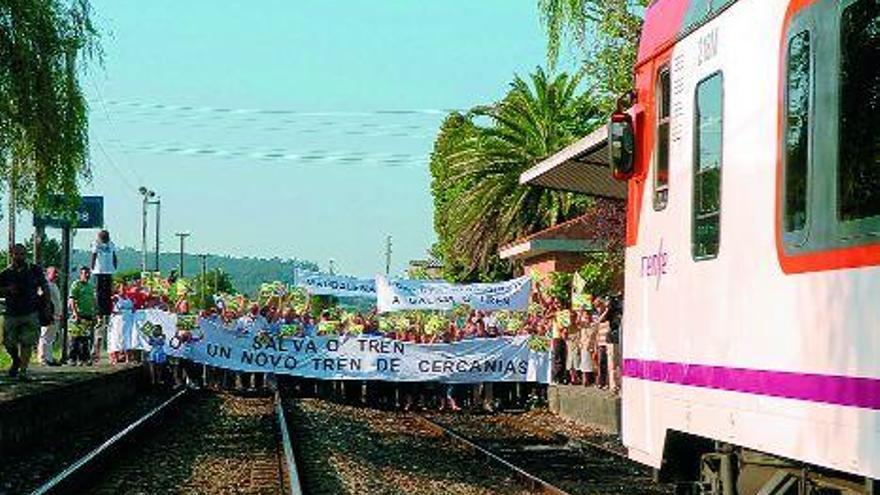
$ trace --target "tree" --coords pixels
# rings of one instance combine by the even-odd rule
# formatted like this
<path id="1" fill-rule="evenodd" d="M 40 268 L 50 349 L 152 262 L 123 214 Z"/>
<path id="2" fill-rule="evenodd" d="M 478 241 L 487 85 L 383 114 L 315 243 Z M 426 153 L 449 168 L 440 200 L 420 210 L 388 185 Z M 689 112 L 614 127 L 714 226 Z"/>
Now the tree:
<path id="1" fill-rule="evenodd" d="M 88 176 L 88 117 L 86 101 L 79 84 L 79 77 L 85 65 L 77 63 L 99 54 L 98 36 L 90 17 L 90 7 L 87 0 L 4 0 L 0 5 L 0 90 L 3 96 L 0 100 L 0 177 L 8 187 L 11 198 L 9 215 L 13 216 L 17 208 L 25 207 L 33 210 L 47 207 L 50 194 L 60 195 L 64 211 L 74 209 L 78 200 L 78 180 Z"/>
<path id="2" fill-rule="evenodd" d="M 597 239 L 602 239 L 605 244 L 602 250 L 586 252 L 586 262 L 579 270 L 580 275 L 584 279 L 587 290 L 594 295 L 608 295 L 622 289 L 624 265 L 625 261 L 625 205 L 623 201 L 607 199 L 597 199 L 587 213 L 585 221 L 589 222 L 595 233 Z"/>
<path id="3" fill-rule="evenodd" d="M 42 267 L 54 266 L 60 270 L 61 268 L 61 245 L 56 239 L 45 239 L 41 244 L 41 251 L 39 263 Z M 26 258 L 29 260 L 33 259 L 34 243 L 30 238 L 24 243 L 26 251 Z M 0 250 L 0 263 L 4 260 L 8 259 L 8 252 L 5 250 Z"/>
<path id="4" fill-rule="evenodd" d="M 549 67 L 554 68 L 563 45 L 577 45 L 583 57 L 582 66 L 588 82 L 601 100 L 603 109 L 607 112 L 613 109 L 616 98 L 633 88 L 633 69 L 636 61 L 638 45 L 642 24 L 642 13 L 650 0 L 538 0 L 538 6 L 547 35 L 547 55 Z"/>
<path id="5" fill-rule="evenodd" d="M 216 294 L 233 294 L 237 293 L 236 289 L 229 274 L 221 269 L 217 268 L 205 272 L 204 277 L 201 273 L 192 279 L 190 286 L 195 293 L 193 299 L 198 307 L 204 308 L 214 305 L 213 296 Z"/>
<path id="6" fill-rule="evenodd" d="M 475 108 L 465 114 L 454 113 L 447 117 L 436 140 L 431 160 L 432 184 L 435 206 L 435 228 L 439 239 L 434 251 L 443 261 L 447 278 L 459 281 L 490 280 L 511 276 L 511 266 L 497 258 L 498 247 L 521 236 L 571 218 L 581 213 L 589 203 L 588 199 L 574 194 L 519 185 L 519 177 L 522 172 L 585 134 L 600 122 L 600 111 L 588 95 L 579 92 L 580 78 L 562 74 L 552 77 L 539 67 L 527 80 L 516 76 L 505 98 L 495 105 Z"/>

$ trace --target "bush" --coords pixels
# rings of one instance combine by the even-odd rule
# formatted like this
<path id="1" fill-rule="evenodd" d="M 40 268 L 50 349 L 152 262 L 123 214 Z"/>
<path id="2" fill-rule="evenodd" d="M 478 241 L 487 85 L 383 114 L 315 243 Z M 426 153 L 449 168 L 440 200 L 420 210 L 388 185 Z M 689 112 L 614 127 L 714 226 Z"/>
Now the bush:
<path id="1" fill-rule="evenodd" d="M 119 283 L 128 284 L 136 280 L 141 280 L 141 271 L 138 269 L 133 269 L 131 270 L 119 271 L 115 273 L 113 277 L 114 283 L 119 284 Z"/>
<path id="2" fill-rule="evenodd" d="M 621 255 L 613 253 L 601 252 L 603 253 L 590 253 L 588 256 L 588 261 L 580 268 L 578 272 L 585 282 L 585 289 L 589 294 L 604 296 L 612 293 L 619 289 L 618 282 L 622 273 L 623 264 Z"/>
<path id="3" fill-rule="evenodd" d="M 561 272 L 552 272 L 550 275 L 550 284 L 547 291 L 548 295 L 559 300 L 563 307 L 567 307 L 570 306 L 572 283 L 573 274 Z"/>

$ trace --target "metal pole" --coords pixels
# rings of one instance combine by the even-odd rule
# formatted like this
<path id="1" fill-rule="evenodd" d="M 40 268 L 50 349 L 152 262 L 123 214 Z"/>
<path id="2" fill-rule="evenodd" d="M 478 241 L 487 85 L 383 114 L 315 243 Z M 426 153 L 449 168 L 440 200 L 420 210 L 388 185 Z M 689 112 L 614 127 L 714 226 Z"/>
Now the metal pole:
<path id="1" fill-rule="evenodd" d="M 40 225 L 36 227 L 34 232 L 33 239 L 34 252 L 33 253 L 33 264 L 41 264 L 42 252 L 42 242 L 45 235 L 45 226 Z"/>
<path id="2" fill-rule="evenodd" d="M 61 265 L 60 274 L 60 289 L 62 302 L 60 326 L 62 339 L 61 358 L 61 362 L 66 362 L 67 358 L 68 344 L 68 300 L 69 294 L 70 254 L 71 242 L 70 227 L 62 227 Z"/>
<path id="3" fill-rule="evenodd" d="M 142 205 L 142 265 L 142 272 L 146 272 L 147 262 L 147 212 L 148 196 L 144 194 Z"/>
<path id="4" fill-rule="evenodd" d="M 16 240 L 16 224 L 15 191 L 15 180 L 14 176 L 15 168 L 15 160 L 10 159 L 10 169 L 8 181 L 8 241 L 7 260 L 8 264 L 12 265 L 12 249 Z"/>
<path id="5" fill-rule="evenodd" d="M 154 203 L 156 206 L 156 220 L 155 243 L 155 264 L 154 268 L 157 273 L 161 272 L 160 271 L 160 222 L 161 204 L 161 200 L 157 199 Z"/>
<path id="6" fill-rule="evenodd" d="M 386 239 L 386 267 L 385 272 L 386 276 L 390 274 L 390 270 L 392 250 L 392 236 L 388 235 Z"/>
<path id="7" fill-rule="evenodd" d="M 207 254 L 200 254 L 199 256 L 201 260 L 201 296 L 202 300 L 198 303 L 204 307 L 206 307 L 207 295 L 207 264 L 206 262 L 207 258 Z"/>
<path id="8" fill-rule="evenodd" d="M 179 272 L 179 277 L 183 279 L 185 275 L 184 270 L 184 242 L 185 238 L 191 234 L 187 232 L 179 232 L 174 234 L 180 238 L 180 249 Z"/>
<path id="9" fill-rule="evenodd" d="M 147 208 L 151 198 L 155 196 L 155 192 L 141 185 L 137 191 L 143 196 L 142 205 L 142 254 L 141 252 L 142 258 L 142 272 L 146 272 L 147 268 Z"/>

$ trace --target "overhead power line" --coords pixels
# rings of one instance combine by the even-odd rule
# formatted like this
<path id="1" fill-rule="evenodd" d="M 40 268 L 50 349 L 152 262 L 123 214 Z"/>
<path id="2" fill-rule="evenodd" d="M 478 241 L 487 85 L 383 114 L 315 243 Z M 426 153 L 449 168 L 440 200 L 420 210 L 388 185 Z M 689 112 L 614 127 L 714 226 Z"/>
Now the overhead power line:
<path id="1" fill-rule="evenodd" d="M 130 153 L 143 153 L 199 157 L 212 157 L 228 159 L 244 159 L 309 163 L 372 164 L 391 167 L 423 166 L 428 163 L 427 157 L 421 155 L 394 153 L 371 153 L 356 151 L 332 151 L 318 150 L 300 152 L 279 148 L 265 149 L 245 148 L 221 148 L 210 145 L 196 145 L 176 143 L 118 143 L 118 148 L 122 151 Z"/>
<path id="2" fill-rule="evenodd" d="M 152 110 L 228 114 L 246 114 L 292 116 L 324 117 L 329 116 L 342 116 L 346 117 L 359 116 L 374 116 L 378 115 L 391 116 L 422 115 L 445 115 L 451 112 L 462 111 L 458 109 L 428 108 L 402 109 L 377 109 L 350 111 L 315 111 L 311 110 L 239 108 L 183 105 L 147 102 L 134 100 L 106 100 L 106 104 L 110 106 Z"/>

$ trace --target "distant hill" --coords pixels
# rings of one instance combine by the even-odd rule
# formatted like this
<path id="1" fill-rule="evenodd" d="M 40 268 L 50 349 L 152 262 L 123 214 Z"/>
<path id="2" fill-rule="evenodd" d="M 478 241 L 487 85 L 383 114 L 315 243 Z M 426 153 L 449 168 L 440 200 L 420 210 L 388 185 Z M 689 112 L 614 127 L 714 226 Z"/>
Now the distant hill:
<path id="1" fill-rule="evenodd" d="M 270 259 L 246 257 L 242 258 L 227 256 L 208 255 L 206 262 L 208 270 L 219 268 L 230 275 L 237 290 L 249 294 L 255 294 L 261 283 L 276 280 L 289 283 L 293 283 L 294 267 L 301 272 L 319 270 L 315 263 L 307 260 L 274 258 Z M 132 248 L 120 248 L 117 252 L 121 271 L 141 269 L 141 252 Z M 179 267 L 179 253 L 160 253 L 160 270 L 164 275 Z M 201 260 L 198 256 L 186 254 L 184 258 L 185 276 L 192 277 L 201 272 Z M 89 263 L 90 255 L 87 251 L 74 250 L 71 262 L 73 267 Z M 148 253 L 147 268 L 152 271 L 154 264 L 154 253 Z"/>

